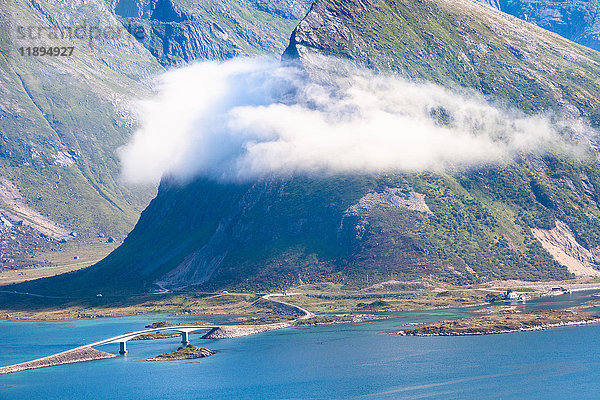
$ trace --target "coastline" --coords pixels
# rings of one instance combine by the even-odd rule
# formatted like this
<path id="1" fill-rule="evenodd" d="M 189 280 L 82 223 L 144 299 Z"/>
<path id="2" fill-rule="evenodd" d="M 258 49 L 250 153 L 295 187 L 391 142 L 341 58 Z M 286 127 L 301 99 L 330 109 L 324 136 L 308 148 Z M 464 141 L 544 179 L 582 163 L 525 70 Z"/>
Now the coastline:
<path id="1" fill-rule="evenodd" d="M 53 318 L 29 317 L 25 316 L 21 317 L 16 317 L 12 316 L 8 317 L 0 317 L 0 320 L 15 322 L 59 322 L 78 321 L 100 319 L 106 319 L 127 317 L 140 316 L 165 315 L 171 317 L 192 317 L 197 316 L 228 317 L 242 315 L 248 316 L 261 315 L 262 313 L 257 311 L 253 313 L 238 311 L 233 311 L 229 313 L 215 312 L 182 313 L 181 311 L 173 311 L 162 310 L 160 311 L 138 312 L 119 314 L 100 314 L 88 316 L 76 317 L 61 317 Z M 494 304 L 489 302 L 475 302 L 466 304 L 429 307 L 423 307 L 407 308 L 391 310 L 374 310 L 369 312 L 387 313 L 386 314 L 402 312 L 434 311 L 452 309 L 465 309 L 475 307 L 484 307 Z M 364 314 L 366 310 L 362 310 L 348 309 L 350 310 L 336 311 L 335 314 Z M 310 313 L 314 315 L 323 315 L 323 313 Z M 543 295 L 539 297 L 544 297 L 547 295 Z"/>
<path id="2" fill-rule="evenodd" d="M 488 331 L 472 332 L 460 332 L 451 333 L 453 332 L 434 334 L 412 333 L 408 333 L 405 331 L 401 331 L 391 334 L 405 336 L 429 337 L 434 336 L 466 336 L 489 335 L 524 332 L 541 331 L 555 328 L 573 326 L 585 326 L 600 323 L 600 317 L 599 319 L 577 322 L 571 322 L 540 325 L 532 327 L 509 330 Z"/>
<path id="3" fill-rule="evenodd" d="M 259 300 L 251 303 L 240 303 L 228 308 L 221 308 L 216 311 L 212 311 L 208 308 L 190 309 L 157 306 L 150 309 L 144 306 L 136 307 L 124 307 L 107 305 L 91 308 L 59 308 L 49 312 L 43 309 L 5 309 L 0 311 L 0 320 L 4 320 L 16 322 L 53 322 L 101 319 L 164 314 L 173 317 L 187 317 L 208 315 L 225 317 L 233 315 L 243 315 L 247 316 L 264 314 L 270 311 L 265 308 L 265 304 L 270 303 L 280 307 L 288 308 L 290 315 L 304 314 L 307 318 L 306 307 L 316 314 L 327 313 L 327 308 L 323 308 L 322 304 L 312 304 L 305 299 L 313 295 L 309 292 L 292 293 L 288 295 L 272 294 L 262 295 Z M 523 294 L 526 300 L 531 300 L 563 294 L 552 291 L 552 287 L 562 287 L 573 292 L 578 292 L 600 290 L 600 283 L 561 281 L 531 282 L 512 280 L 505 281 L 493 281 L 478 287 L 469 287 L 437 288 L 429 293 L 432 299 L 439 293 L 449 293 L 447 304 L 437 304 L 433 301 L 416 304 L 407 303 L 405 308 L 400 304 L 392 308 L 374 309 L 368 311 L 385 313 L 431 311 L 451 309 L 463 309 L 475 307 L 486 307 L 494 304 L 494 301 L 487 301 L 482 294 L 488 292 L 495 294 L 501 294 L 510 288 Z M 338 307 L 334 312 L 339 314 L 363 312 L 368 310 L 357 309 L 350 301 L 346 307 Z M 299 305 L 282 302 L 276 298 L 289 298 L 294 303 L 294 295 L 304 296 Z M 220 293 L 213 297 L 231 296 L 252 297 L 252 293 Z M 341 295 L 343 292 L 331 292 L 331 295 Z M 478 293 L 478 297 L 468 297 L 474 293 Z M 399 293 L 397 297 L 401 298 L 403 294 Z M 380 294 L 374 293 L 375 298 Z"/>
<path id="4" fill-rule="evenodd" d="M 477 317 L 464 317 L 456 320 L 440 321 L 397 332 L 395 334 L 405 336 L 466 336 L 496 334 L 545 330 L 557 327 L 590 325 L 600 322 L 600 314 L 591 312 L 577 312 L 562 310 L 546 310 L 514 314 L 499 313 Z M 314 314 L 302 306 L 272 299 L 270 295 L 264 295 L 259 300 L 275 303 L 278 309 L 286 315 L 294 315 L 295 319 L 282 322 L 257 324 L 213 325 L 201 339 L 226 339 L 252 335 L 291 327 L 306 328 L 311 326 L 344 323 L 365 323 L 369 321 L 393 318 L 392 311 L 386 315 L 374 314 L 349 315 L 343 313 L 337 314 Z M 116 357 L 115 355 L 95 350 L 91 346 L 115 342 L 115 339 L 136 340 L 124 334 L 119 336 L 75 348 L 71 350 L 28 362 L 0 368 L 0 374 L 64 364 Z M 33 319 L 12 319 L 18 322 L 33 322 Z M 435 307 L 426 311 L 434 311 L 453 307 Z M 455 309 L 475 307 L 471 304 L 464 304 Z M 138 338 L 143 340 L 153 335 L 146 335 Z M 160 327 L 156 330 L 177 330 Z M 497 325 L 509 329 L 496 329 Z M 184 313 L 187 317 L 197 314 Z M 112 318 L 116 317 L 106 315 L 102 318 Z M 476 305 L 484 307 L 490 303 Z M 141 313 L 133 313 L 132 315 L 146 315 Z M 68 320 L 85 319 L 83 318 L 71 318 Z M 586 287 L 581 290 L 595 290 Z M 520 326 L 512 330 L 511 326 Z M 228 316 L 233 314 L 218 314 Z M 549 323 L 539 323 L 545 320 Z M 159 336 L 151 339 L 161 339 Z M 272 297 L 284 297 L 278 295 Z"/>
<path id="5" fill-rule="evenodd" d="M 583 326 L 600 323 L 600 314 L 596 312 L 585 311 L 579 312 L 567 309 L 563 310 L 553 310 L 549 309 L 532 311 L 524 313 L 507 313 L 503 312 L 478 316 L 469 316 L 456 319 L 420 324 L 408 329 L 401 330 L 395 333 L 401 336 L 463 336 L 497 334 L 548 330 L 553 328 L 573 326 Z"/>

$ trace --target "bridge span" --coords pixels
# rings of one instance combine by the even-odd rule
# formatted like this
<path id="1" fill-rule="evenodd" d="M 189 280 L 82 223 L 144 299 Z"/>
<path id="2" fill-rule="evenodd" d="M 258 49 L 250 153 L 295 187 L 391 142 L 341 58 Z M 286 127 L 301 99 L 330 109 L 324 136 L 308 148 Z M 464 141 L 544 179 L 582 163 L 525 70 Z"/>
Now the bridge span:
<path id="1" fill-rule="evenodd" d="M 186 347 L 189 343 L 189 333 L 206 330 L 211 330 L 220 328 L 222 326 L 210 325 L 187 325 L 185 326 L 176 326 L 146 329 L 134 332 L 128 332 L 111 338 L 105 339 L 45 357 L 30 361 L 3 367 L 0 367 L 0 375 L 17 372 L 25 370 L 41 368 L 59 365 L 116 357 L 115 355 L 94 349 L 93 347 L 114 343 L 120 343 L 120 353 L 123 354 L 127 353 L 126 343 L 137 336 L 145 334 L 164 332 L 176 332 L 181 334 L 182 340 L 182 344 Z"/>
<path id="2" fill-rule="evenodd" d="M 0 375 L 26 370 L 94 360 L 117 357 L 115 354 L 108 353 L 94 349 L 93 347 L 115 343 L 120 343 L 120 354 L 127 354 L 127 342 L 141 335 L 164 332 L 175 332 L 181 334 L 181 342 L 186 347 L 189 343 L 189 334 L 198 331 L 217 331 L 227 329 L 225 333 L 221 332 L 220 338 L 224 338 L 244 336 L 292 326 L 291 322 L 253 326 L 249 325 L 177 325 L 167 327 L 151 328 L 126 333 L 113 337 L 78 347 L 49 356 L 30 361 L 12 365 L 0 367 Z M 299 306 L 279 300 L 272 299 L 275 297 L 285 297 L 300 294 L 298 293 L 282 294 L 268 294 L 261 297 L 262 300 L 269 301 L 292 310 L 296 314 L 302 315 L 299 319 L 310 319 L 314 314 Z"/>
<path id="3" fill-rule="evenodd" d="M 91 347 L 114 343 L 120 343 L 120 354 L 126 354 L 127 352 L 126 343 L 131 340 L 140 335 L 164 332 L 176 332 L 181 334 L 181 341 L 183 346 L 186 346 L 190 343 L 189 338 L 189 334 L 193 332 L 207 330 L 217 329 L 221 327 L 217 325 L 187 325 L 183 326 L 175 326 L 156 328 L 151 328 L 133 332 L 129 332 L 107 339 L 106 339 L 87 345 L 87 347 Z"/>

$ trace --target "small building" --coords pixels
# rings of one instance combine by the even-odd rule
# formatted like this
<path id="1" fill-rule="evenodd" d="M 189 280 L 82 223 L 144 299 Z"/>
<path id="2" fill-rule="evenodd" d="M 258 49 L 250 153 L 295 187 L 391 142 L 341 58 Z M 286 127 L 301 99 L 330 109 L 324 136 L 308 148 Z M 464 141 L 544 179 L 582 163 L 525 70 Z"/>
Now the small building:
<path id="1" fill-rule="evenodd" d="M 505 295 L 505 299 L 510 300 L 521 300 L 523 299 L 521 295 L 511 290 L 508 290 Z"/>

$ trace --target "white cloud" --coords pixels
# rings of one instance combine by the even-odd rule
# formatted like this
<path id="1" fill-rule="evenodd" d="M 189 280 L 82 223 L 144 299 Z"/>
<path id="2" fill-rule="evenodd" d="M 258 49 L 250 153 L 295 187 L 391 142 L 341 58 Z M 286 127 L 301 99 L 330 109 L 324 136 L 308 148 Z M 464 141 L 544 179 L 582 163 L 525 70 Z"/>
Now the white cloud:
<path id="1" fill-rule="evenodd" d="M 454 91 L 431 84 L 417 84 L 398 77 L 377 75 L 336 60 L 319 58 L 311 61 L 319 68 L 312 70 L 311 78 L 297 68 L 281 66 L 278 61 L 261 59 L 237 59 L 225 62 L 202 62 L 166 73 L 161 78 L 157 95 L 138 104 L 139 128 L 128 145 L 120 150 L 125 180 L 138 183 L 157 182 L 165 173 L 184 179 L 202 176 L 226 180 L 249 180 L 275 174 L 330 173 L 432 170 L 503 162 L 519 152 L 541 152 L 552 146 L 564 146 L 554 125 L 544 116 L 528 116 L 493 106 L 481 95 Z"/>

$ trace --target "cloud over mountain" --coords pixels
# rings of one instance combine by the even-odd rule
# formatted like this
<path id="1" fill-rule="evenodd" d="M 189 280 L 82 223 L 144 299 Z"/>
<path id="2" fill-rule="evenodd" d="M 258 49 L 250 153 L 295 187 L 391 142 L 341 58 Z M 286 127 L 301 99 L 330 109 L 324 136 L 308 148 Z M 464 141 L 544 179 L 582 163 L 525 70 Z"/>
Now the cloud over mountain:
<path id="1" fill-rule="evenodd" d="M 452 90 L 428 83 L 415 83 L 394 75 L 376 74 L 339 60 L 320 57 L 310 60 L 314 67 L 309 75 L 302 69 L 273 60 L 244 58 L 223 62 L 202 62 L 168 72 L 161 77 L 158 92 L 154 97 L 138 103 L 139 128 L 128 145 L 120 150 L 124 178 L 132 183 L 156 182 L 166 173 L 182 179 L 202 176 L 223 180 L 252 180 L 268 175 L 315 173 L 374 173 L 388 171 L 442 170 L 449 168 L 504 162 L 518 152 L 542 152 L 556 146 L 565 147 L 560 132 L 570 125 L 541 115 L 533 116 L 496 106 L 475 92 Z"/>

